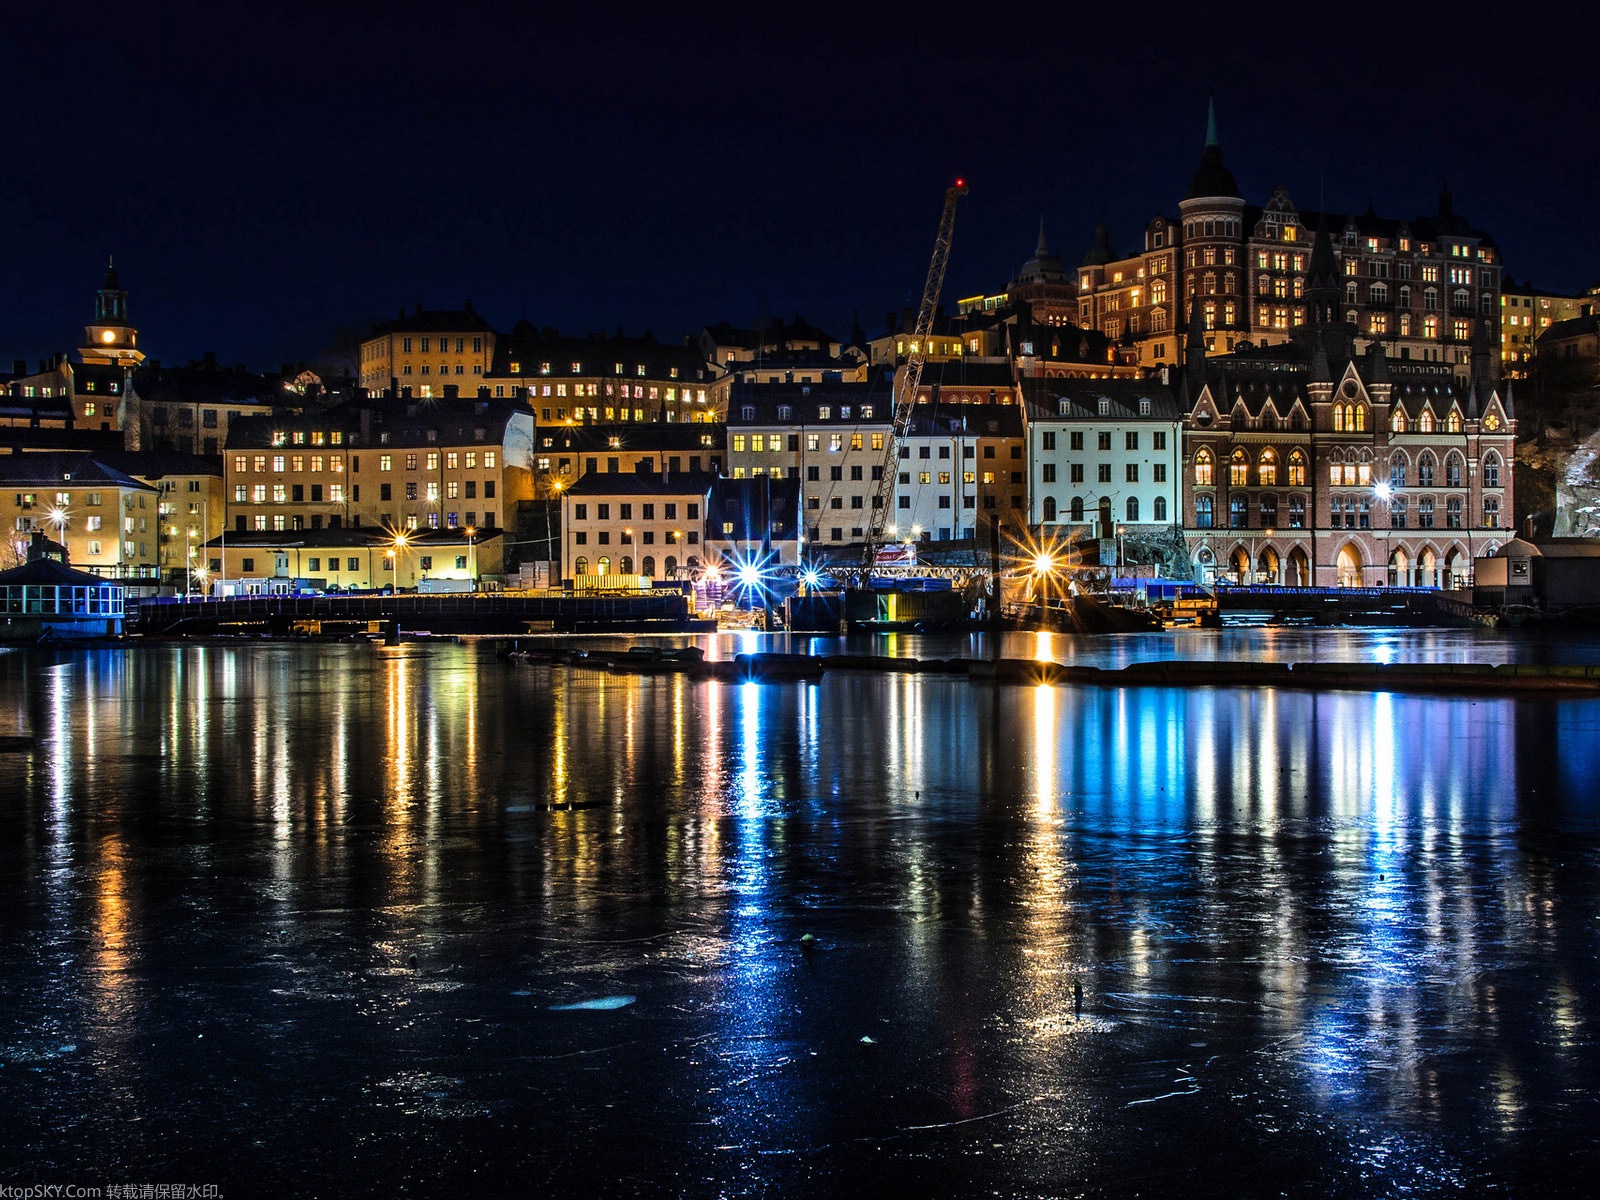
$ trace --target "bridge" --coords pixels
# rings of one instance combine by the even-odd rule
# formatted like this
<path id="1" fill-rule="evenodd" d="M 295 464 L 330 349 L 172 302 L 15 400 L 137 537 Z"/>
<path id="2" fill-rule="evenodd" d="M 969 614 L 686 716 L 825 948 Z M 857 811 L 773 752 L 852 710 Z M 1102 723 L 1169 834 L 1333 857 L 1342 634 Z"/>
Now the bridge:
<path id="1" fill-rule="evenodd" d="M 445 594 L 298 594 L 222 598 L 165 598 L 128 601 L 127 630 L 149 636 L 258 632 L 281 636 L 296 632 L 357 632 L 399 624 L 400 629 L 447 633 L 488 633 L 648 631 L 680 632 L 701 630 L 707 624 L 692 618 L 687 597 L 674 589 L 610 595 L 491 593 Z"/>

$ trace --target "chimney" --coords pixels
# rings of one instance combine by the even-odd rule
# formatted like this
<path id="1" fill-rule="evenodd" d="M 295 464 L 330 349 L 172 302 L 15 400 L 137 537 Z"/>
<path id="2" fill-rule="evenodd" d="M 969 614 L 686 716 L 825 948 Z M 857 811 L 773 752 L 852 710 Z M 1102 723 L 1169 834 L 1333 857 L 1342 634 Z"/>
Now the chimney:
<path id="1" fill-rule="evenodd" d="M 26 359 L 15 359 L 13 365 L 13 374 L 17 376 L 23 376 L 27 374 L 26 367 Z"/>

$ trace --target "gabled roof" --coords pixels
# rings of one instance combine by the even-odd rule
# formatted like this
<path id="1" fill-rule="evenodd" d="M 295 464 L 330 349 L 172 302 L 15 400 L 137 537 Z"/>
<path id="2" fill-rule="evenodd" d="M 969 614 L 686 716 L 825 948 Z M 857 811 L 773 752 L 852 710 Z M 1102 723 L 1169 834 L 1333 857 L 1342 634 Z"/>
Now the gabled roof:
<path id="1" fill-rule="evenodd" d="M 95 484 L 147 491 L 156 490 L 89 453 L 53 452 L 0 455 L 0 485 L 7 486 L 33 485 L 43 487 L 70 483 L 75 486 Z"/>

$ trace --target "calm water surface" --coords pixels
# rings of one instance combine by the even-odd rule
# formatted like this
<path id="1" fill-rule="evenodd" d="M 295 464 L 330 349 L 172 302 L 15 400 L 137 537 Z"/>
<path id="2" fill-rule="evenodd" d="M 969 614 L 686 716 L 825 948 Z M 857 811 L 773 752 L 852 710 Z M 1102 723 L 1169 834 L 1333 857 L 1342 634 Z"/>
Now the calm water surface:
<path id="1" fill-rule="evenodd" d="M 38 748 L 0 753 L 0 1184 L 220 1183 L 224 1195 L 523 1195 L 1476 1196 L 1589 1195 L 1599 1166 L 1600 702 L 1205 689 L 1000 688 L 942 676 L 831 674 L 815 685 L 729 685 L 508 664 L 488 644 L 251 644 L 0 653 L 0 735 L 38 734 Z M 1600 643 L 1458 632 L 1193 631 L 1099 641 L 1012 635 L 1002 652 L 1111 666 L 1146 657 L 1600 662 Z M 946 657 L 992 651 L 980 638 L 852 640 L 849 649 Z M 704 639 L 715 656 L 750 648 L 750 637 Z M 795 637 L 754 643 L 793 650 L 844 645 Z"/>

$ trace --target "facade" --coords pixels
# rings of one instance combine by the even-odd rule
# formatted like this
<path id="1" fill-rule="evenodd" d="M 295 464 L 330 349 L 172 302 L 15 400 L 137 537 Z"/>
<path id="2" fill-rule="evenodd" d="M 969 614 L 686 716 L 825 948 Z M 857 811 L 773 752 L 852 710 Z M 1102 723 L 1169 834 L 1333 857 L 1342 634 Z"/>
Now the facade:
<path id="1" fill-rule="evenodd" d="M 798 564 L 802 559 L 801 490 L 799 480 L 768 475 L 741 479 L 718 478 L 709 494 L 703 545 L 707 564 L 721 562 L 735 569 L 749 563 L 766 570 L 781 566 Z"/>
<path id="2" fill-rule="evenodd" d="M 1180 205 L 1177 221 L 1157 216 L 1145 229 L 1143 250 L 1132 256 L 1115 257 L 1100 237 L 1079 271 L 1079 325 L 1095 328 L 1128 350 L 1145 367 L 1177 362 L 1185 332 L 1182 315 L 1199 303 L 1205 352 L 1212 355 L 1289 341 L 1292 330 L 1315 321 L 1308 299 L 1319 266 L 1312 262 L 1311 245 L 1319 228 L 1329 232 L 1339 286 L 1339 317 L 1358 331 L 1357 354 L 1373 341 L 1383 342 L 1390 360 L 1444 363 L 1465 378 L 1473 341 L 1483 332 L 1499 340 L 1501 261 L 1495 241 L 1455 212 L 1449 191 L 1441 193 L 1436 214 L 1406 220 L 1380 217 L 1369 207 L 1363 215 L 1299 210 L 1283 187 L 1275 189 L 1263 205 L 1248 204 L 1224 161 L 1212 113 L 1200 164 Z"/>
<path id="3" fill-rule="evenodd" d="M 552 329 L 539 330 L 520 321 L 512 333 L 499 338 L 486 381 L 495 399 L 523 399 L 541 425 L 659 421 L 695 423 L 721 420 L 713 383 L 716 373 L 694 344 L 663 345 L 652 337 L 563 336 Z"/>
<path id="4" fill-rule="evenodd" d="M 634 472 L 584 474 L 561 498 L 561 572 L 563 579 L 608 578 L 643 578 L 666 581 L 681 579 L 706 563 L 705 533 L 709 498 L 718 477 L 707 473 Z"/>
<path id="5" fill-rule="evenodd" d="M 1250 583 L 1332 586 L 1465 587 L 1474 558 L 1491 554 L 1512 535 L 1514 422 L 1509 392 L 1502 393 L 1489 379 L 1492 352 L 1481 342 L 1470 379 L 1461 378 L 1450 363 L 1390 360 L 1378 342 L 1357 358 L 1333 327 L 1321 331 L 1309 355 L 1299 345 L 1205 359 L 1193 353 L 1183 387 L 1192 400 L 1183 421 L 1185 535 L 1197 579 Z"/>
<path id="6" fill-rule="evenodd" d="M 233 427 L 223 462 L 229 525 L 234 532 L 281 532 L 307 529 L 374 526 L 393 530 L 494 529 L 510 523 L 532 499 L 533 417 L 523 406 L 505 401 L 457 400 L 425 401 L 389 397 L 320 411 L 241 420 Z"/>
<path id="7" fill-rule="evenodd" d="M 1028 495 L 1027 523 L 1031 526 L 1060 527 L 1087 538 L 1111 538 L 1119 528 L 1172 527 L 1181 519 L 1181 417 L 1172 390 L 1154 377 L 1147 380 L 1034 380 L 1025 382 Z"/>
<path id="8" fill-rule="evenodd" d="M 536 429 L 533 463 L 533 483 L 537 498 L 555 497 L 585 475 L 593 473 L 670 472 L 721 472 L 726 446 L 726 430 L 721 424 L 689 424 L 645 422 L 604 425 L 548 425 Z"/>
<path id="9" fill-rule="evenodd" d="M 474 310 L 469 300 L 461 310 L 424 310 L 420 305 L 410 315 L 402 311 L 396 320 L 377 325 L 359 347 L 360 385 L 370 393 L 389 391 L 421 398 L 475 397 L 491 368 L 497 337 L 490 323 Z"/>
<path id="10" fill-rule="evenodd" d="M 285 388 L 281 377 L 219 366 L 211 354 L 202 360 L 177 369 L 151 365 L 132 373 L 128 386 L 124 422 L 125 445 L 132 450 L 219 456 L 227 444 L 234 421 L 297 409 L 303 403 L 302 396 Z"/>
<path id="11" fill-rule="evenodd" d="M 321 528 L 291 532 L 265 531 L 225 532 L 202 547 L 206 570 L 195 584 L 218 595 L 259 595 L 302 590 L 426 589 L 432 580 L 472 582 L 504 575 L 502 531 L 459 528 L 396 533 L 374 527 Z"/>
<path id="12" fill-rule="evenodd" d="M 893 404 L 889 380 L 865 384 L 811 385 L 737 385 L 730 391 L 728 413 L 728 471 L 734 479 L 772 475 L 800 480 L 802 490 L 803 535 L 812 552 L 820 555 L 864 542 L 878 496 L 893 420 Z"/>
<path id="13" fill-rule="evenodd" d="M 0 558 L 6 565 L 22 565 L 34 533 L 43 533 L 65 548 L 69 565 L 105 578 L 155 580 L 159 577 L 160 543 L 160 493 L 153 487 L 85 452 L 43 452 L 0 456 L 0 528 L 6 535 Z"/>
<path id="14" fill-rule="evenodd" d="M 976 538 L 979 520 L 1021 521 L 1026 491 L 1022 409 L 1008 393 L 1004 401 L 991 404 L 917 403 L 898 447 L 898 465 L 892 512 L 884 530 L 886 538 L 922 542 L 941 542 Z"/>
<path id="15" fill-rule="evenodd" d="M 188 572 L 204 566 L 203 546 L 226 528 L 226 507 L 221 458 L 170 452 L 123 451 L 97 455 L 97 460 L 157 490 L 156 560 L 162 579 L 182 584 Z"/>

